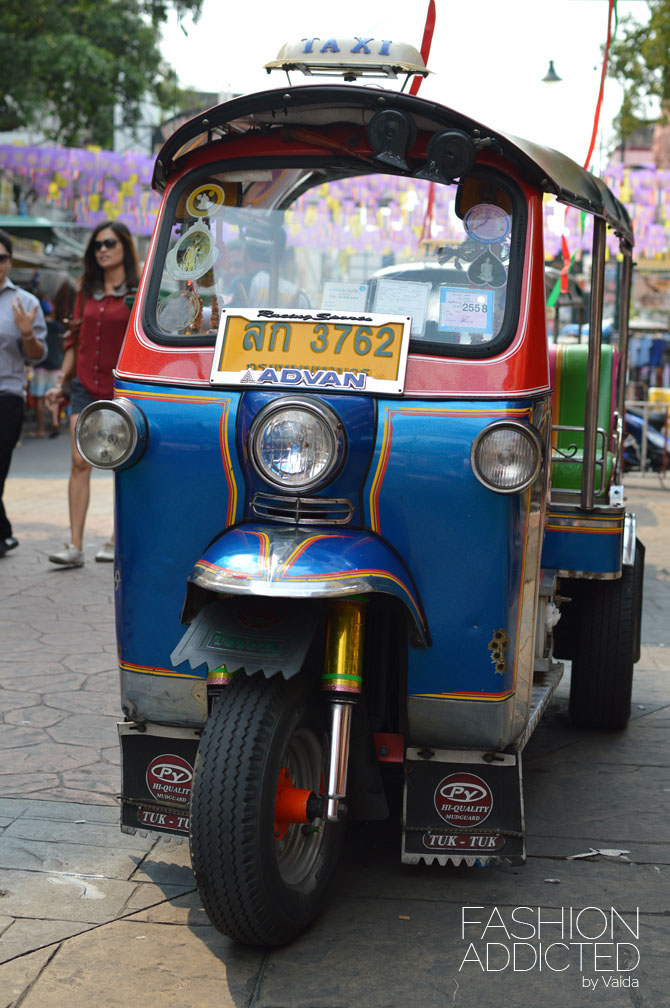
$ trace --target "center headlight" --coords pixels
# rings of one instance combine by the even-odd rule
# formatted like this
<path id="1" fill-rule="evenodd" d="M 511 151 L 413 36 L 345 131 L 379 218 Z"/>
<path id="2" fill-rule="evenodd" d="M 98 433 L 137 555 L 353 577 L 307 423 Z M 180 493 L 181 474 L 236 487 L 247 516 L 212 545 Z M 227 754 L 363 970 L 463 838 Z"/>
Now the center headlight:
<path id="1" fill-rule="evenodd" d="M 344 447 L 344 434 L 342 425 L 333 411 L 323 403 L 299 399 L 280 399 L 270 404 L 261 411 L 253 422 L 249 436 L 249 446 L 251 459 L 260 476 L 269 483 L 287 490 L 301 491 L 326 482 L 334 473 L 342 460 Z"/>

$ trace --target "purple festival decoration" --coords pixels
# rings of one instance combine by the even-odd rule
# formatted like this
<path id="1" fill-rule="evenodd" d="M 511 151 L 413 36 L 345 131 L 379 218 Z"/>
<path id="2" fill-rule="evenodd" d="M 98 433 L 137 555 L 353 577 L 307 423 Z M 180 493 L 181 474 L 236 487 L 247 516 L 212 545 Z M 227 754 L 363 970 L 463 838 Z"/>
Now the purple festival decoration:
<path id="1" fill-rule="evenodd" d="M 0 167 L 26 183 L 48 207 L 58 208 L 60 217 L 91 227 L 110 217 L 124 221 L 136 235 L 151 235 L 161 199 L 150 189 L 154 159 L 137 153 L 88 149 L 11 145 L 0 145 Z M 325 238 L 351 252 L 380 251 L 391 253 L 415 254 L 421 239 L 426 210 L 424 193 L 411 178 L 375 175 L 335 181 L 304 194 L 286 216 L 288 240 L 294 238 L 302 244 L 311 237 L 315 246 L 322 246 Z M 632 169 L 612 163 L 602 177 L 626 207 L 632 219 L 636 238 L 635 250 L 637 258 L 654 258 L 670 254 L 670 172 L 647 165 Z M 439 243 L 458 239 L 463 232 L 454 212 L 452 189 L 439 185 L 435 185 L 432 240 Z M 570 253 L 590 250 L 592 229 L 577 210 L 568 209 L 563 224 Z M 549 259 L 561 253 L 561 228 L 556 228 L 557 215 L 549 204 L 544 204 L 545 250 Z M 619 242 L 612 233 L 608 233 L 608 253 L 616 255 Z M 296 210 L 300 211 L 307 228 L 298 223 Z"/>

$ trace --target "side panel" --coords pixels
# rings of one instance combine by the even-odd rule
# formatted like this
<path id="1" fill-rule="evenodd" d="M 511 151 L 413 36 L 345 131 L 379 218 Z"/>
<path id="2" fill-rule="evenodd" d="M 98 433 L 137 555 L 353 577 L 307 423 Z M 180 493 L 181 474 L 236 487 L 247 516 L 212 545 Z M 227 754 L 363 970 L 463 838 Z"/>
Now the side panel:
<path id="1" fill-rule="evenodd" d="M 195 561 L 224 529 L 240 517 L 244 504 L 245 484 L 234 453 L 235 426 L 239 395 L 234 392 L 193 392 L 117 382 L 117 392 L 132 400 L 146 414 L 149 436 L 146 453 L 138 464 L 115 475 L 115 506 L 119 548 L 118 565 L 115 576 L 117 636 L 124 712 L 131 718 L 147 717 L 146 702 L 152 704 L 150 720 L 188 724 L 201 724 L 206 716 L 205 670 L 200 674 L 174 669 L 169 656 L 185 631 L 180 621 L 187 577 Z"/>
<path id="2" fill-rule="evenodd" d="M 622 507 L 601 507 L 588 511 L 569 505 L 550 504 L 547 512 L 546 531 L 542 555 L 542 568 L 555 570 L 560 576 L 612 579 L 620 577 L 621 569 L 625 513 Z"/>
<path id="3" fill-rule="evenodd" d="M 542 527 L 545 477 L 543 472 L 532 489 L 520 494 L 502 495 L 485 488 L 473 475 L 469 452 L 476 435 L 492 421 L 504 418 L 535 423 L 544 441 L 548 414 L 546 399 L 536 404 L 526 401 L 457 404 L 380 403 L 377 445 L 364 497 L 370 525 L 397 549 L 413 574 L 425 609 L 433 647 L 426 651 L 410 650 L 407 687 L 410 740 L 412 745 L 505 747 L 520 733 L 529 713 L 532 682 L 537 584 Z"/>

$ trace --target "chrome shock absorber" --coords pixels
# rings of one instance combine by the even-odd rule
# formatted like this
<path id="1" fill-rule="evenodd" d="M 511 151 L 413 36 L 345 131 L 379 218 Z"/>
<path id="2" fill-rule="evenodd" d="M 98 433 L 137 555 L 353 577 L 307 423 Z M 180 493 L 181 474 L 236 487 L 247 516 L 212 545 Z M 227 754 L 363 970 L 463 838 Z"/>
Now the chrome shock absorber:
<path id="1" fill-rule="evenodd" d="M 352 710 L 360 695 L 362 684 L 362 665 L 365 616 L 364 611 L 364 601 L 358 598 L 348 598 L 331 602 L 327 634 L 324 669 L 322 677 L 322 690 L 330 701 L 331 715 L 330 751 L 325 806 L 325 818 L 332 821 L 339 819 L 341 800 L 345 797 L 349 752 L 349 744 Z"/>

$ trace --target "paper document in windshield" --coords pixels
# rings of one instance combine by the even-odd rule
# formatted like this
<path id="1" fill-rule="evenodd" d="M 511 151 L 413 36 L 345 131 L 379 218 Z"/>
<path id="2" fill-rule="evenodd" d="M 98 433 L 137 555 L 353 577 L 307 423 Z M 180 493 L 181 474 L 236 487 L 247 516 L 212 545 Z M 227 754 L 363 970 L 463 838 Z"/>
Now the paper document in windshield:
<path id="1" fill-rule="evenodd" d="M 374 308 L 375 312 L 386 312 L 393 314 L 411 315 L 412 319 L 411 336 L 415 338 L 423 336 L 424 331 L 429 297 L 432 287 L 431 282 L 404 281 L 385 279 L 377 280 Z"/>
<path id="2" fill-rule="evenodd" d="M 364 283 L 344 283 L 328 281 L 324 285 L 321 308 L 326 309 L 352 313 L 363 312 L 366 308 L 368 285 Z"/>

